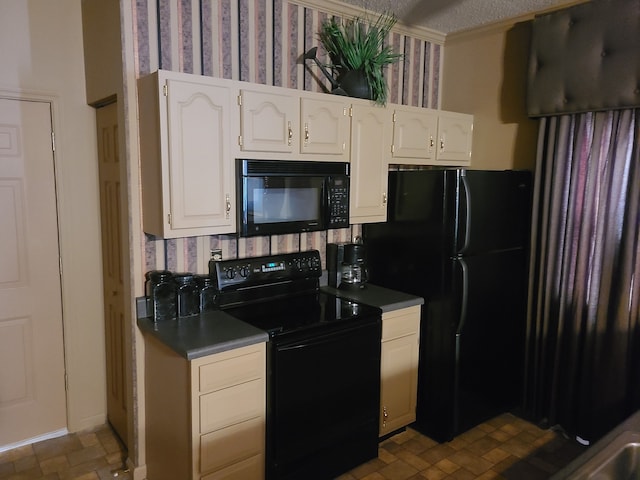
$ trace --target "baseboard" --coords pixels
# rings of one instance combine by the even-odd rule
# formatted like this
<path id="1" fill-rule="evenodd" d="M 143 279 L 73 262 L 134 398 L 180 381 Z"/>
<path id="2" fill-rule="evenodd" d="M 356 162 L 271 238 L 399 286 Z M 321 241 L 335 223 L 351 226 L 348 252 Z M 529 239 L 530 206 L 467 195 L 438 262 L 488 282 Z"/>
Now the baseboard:
<path id="1" fill-rule="evenodd" d="M 132 480 L 145 480 L 147 477 L 147 470 L 146 465 L 140 466 L 135 466 L 130 458 L 127 458 L 126 463 L 127 463 L 127 467 L 132 475 Z"/>
<path id="2" fill-rule="evenodd" d="M 34 437 L 18 442 L 6 445 L 0 446 L 0 453 L 6 451 L 10 450 L 42 441 L 51 439 L 66 435 L 70 432 L 65 428 Z"/>
<path id="3" fill-rule="evenodd" d="M 103 413 L 79 419 L 69 419 L 68 424 L 68 428 L 69 432 L 78 432 L 90 429 L 104 425 L 107 423 L 107 418 L 106 413 Z"/>

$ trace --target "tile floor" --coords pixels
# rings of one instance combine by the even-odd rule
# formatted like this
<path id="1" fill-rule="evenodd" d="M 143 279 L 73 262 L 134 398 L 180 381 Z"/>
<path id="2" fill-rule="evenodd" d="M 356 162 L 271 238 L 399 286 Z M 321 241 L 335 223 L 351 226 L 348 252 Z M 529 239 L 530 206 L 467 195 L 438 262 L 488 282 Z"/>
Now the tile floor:
<path id="1" fill-rule="evenodd" d="M 358 467 L 345 475 L 340 476 L 338 480 L 489 480 L 538 480 L 547 479 L 580 454 L 585 448 L 555 431 L 542 429 L 511 414 L 502 414 L 458 436 L 451 442 L 440 444 L 410 429 L 384 440 L 380 445 L 378 458 Z"/>
<path id="2" fill-rule="evenodd" d="M 463 480 L 470 479 L 529 480 L 546 479 L 582 452 L 585 448 L 552 430 L 544 430 L 510 414 L 504 414 L 484 423 L 446 443 L 440 444 L 418 433 L 410 428 L 383 441 L 377 458 L 341 476 L 337 480 Z M 77 433 L 0 453 L 0 480 L 129 480 L 130 476 L 122 470 L 126 454 L 122 445 L 107 425 L 93 430 Z"/>
<path id="3" fill-rule="evenodd" d="M 0 480 L 123 480 L 131 479 L 123 470 L 126 458 L 126 452 L 124 447 L 108 425 L 93 429 L 43 441 L 0 453 Z"/>

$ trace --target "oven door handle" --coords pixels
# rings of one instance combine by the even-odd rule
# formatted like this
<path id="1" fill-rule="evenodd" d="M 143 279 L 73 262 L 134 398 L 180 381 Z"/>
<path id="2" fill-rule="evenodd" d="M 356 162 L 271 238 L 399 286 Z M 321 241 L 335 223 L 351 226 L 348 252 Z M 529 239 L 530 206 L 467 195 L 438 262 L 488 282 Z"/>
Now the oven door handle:
<path id="1" fill-rule="evenodd" d="M 337 337 L 350 334 L 357 330 L 368 327 L 373 327 L 378 329 L 381 335 L 381 322 L 371 322 L 369 321 L 364 324 L 360 323 L 335 331 L 329 333 L 316 336 L 308 336 L 285 342 L 277 346 L 278 351 L 287 351 L 298 350 L 311 347 L 319 346 L 330 343 Z"/>

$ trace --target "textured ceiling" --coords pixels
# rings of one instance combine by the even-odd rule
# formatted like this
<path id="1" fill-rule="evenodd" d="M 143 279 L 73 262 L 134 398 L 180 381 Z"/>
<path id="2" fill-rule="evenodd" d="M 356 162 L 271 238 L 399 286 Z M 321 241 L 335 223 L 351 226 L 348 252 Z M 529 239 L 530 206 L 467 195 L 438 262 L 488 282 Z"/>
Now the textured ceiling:
<path id="1" fill-rule="evenodd" d="M 394 12 L 400 21 L 406 25 L 425 28 L 446 34 L 453 33 L 478 27 L 536 12 L 545 11 L 576 3 L 576 0 L 341 0 L 345 3 L 374 12 L 389 11 Z"/>

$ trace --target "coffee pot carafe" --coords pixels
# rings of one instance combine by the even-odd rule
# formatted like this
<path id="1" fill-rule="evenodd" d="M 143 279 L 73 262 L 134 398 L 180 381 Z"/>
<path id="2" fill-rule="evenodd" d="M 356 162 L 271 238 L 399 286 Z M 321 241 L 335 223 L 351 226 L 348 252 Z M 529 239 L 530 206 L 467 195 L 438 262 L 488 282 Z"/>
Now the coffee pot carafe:
<path id="1" fill-rule="evenodd" d="M 357 289 L 364 288 L 368 278 L 368 273 L 366 265 L 364 245 L 360 244 L 345 244 L 342 264 L 341 269 L 341 276 L 339 288 L 348 289 Z"/>

